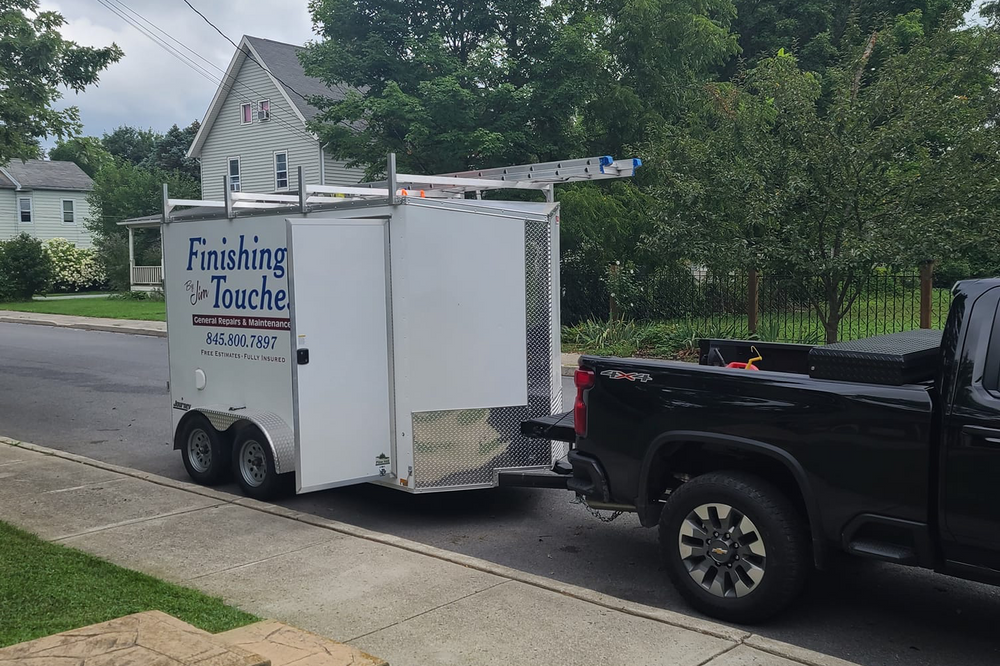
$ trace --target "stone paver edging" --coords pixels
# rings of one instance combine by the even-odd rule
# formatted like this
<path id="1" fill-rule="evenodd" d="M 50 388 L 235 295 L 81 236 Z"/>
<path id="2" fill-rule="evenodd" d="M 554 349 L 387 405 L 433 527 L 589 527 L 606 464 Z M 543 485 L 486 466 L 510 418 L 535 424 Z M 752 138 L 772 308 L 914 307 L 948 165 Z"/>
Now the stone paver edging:
<path id="1" fill-rule="evenodd" d="M 853 666 L 851 662 L 757 635 L 750 632 L 670 611 L 627 601 L 591 590 L 469 556 L 387 534 L 377 532 L 334 520 L 323 518 L 291 509 L 225 493 L 191 483 L 176 480 L 1 436 L 0 443 L 114 472 L 160 485 L 326 529 L 346 535 L 413 552 L 556 593 L 611 610 L 748 646 L 764 652 L 808 666 Z"/>

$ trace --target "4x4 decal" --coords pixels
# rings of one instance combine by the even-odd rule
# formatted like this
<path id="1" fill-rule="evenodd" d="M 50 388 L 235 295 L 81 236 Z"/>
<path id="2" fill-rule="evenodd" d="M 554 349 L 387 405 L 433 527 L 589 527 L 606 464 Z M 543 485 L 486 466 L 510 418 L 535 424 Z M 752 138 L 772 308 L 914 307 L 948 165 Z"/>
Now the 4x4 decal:
<path id="1" fill-rule="evenodd" d="M 644 373 L 628 373 L 617 370 L 606 370 L 601 373 L 602 376 L 606 376 L 613 380 L 627 380 L 633 382 L 637 381 L 643 383 L 651 381 L 651 375 Z"/>

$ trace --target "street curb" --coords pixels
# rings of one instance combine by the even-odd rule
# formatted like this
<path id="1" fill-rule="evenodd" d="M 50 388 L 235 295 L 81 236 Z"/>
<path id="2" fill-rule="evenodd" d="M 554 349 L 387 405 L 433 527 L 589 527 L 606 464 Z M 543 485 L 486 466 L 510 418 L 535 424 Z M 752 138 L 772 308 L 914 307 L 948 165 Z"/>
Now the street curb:
<path id="1" fill-rule="evenodd" d="M 42 319 L 32 319 L 4 316 L 0 316 L 0 323 L 7 323 L 48 326 L 62 328 L 103 332 L 108 332 L 156 337 L 167 337 L 167 332 L 154 329 L 117 327 L 108 325 L 85 323 L 70 324 L 60 323 Z"/>
<path id="2" fill-rule="evenodd" d="M 561 367 L 561 375 L 565 377 L 572 377 L 577 369 L 577 366 L 563 365 Z"/>
<path id="3" fill-rule="evenodd" d="M 713 622 L 620 599 L 591 590 L 457 553 L 409 540 L 244 497 L 235 496 L 191 483 L 180 481 L 5 437 L 0 436 L 0 443 L 38 453 L 79 463 L 261 512 L 423 555 L 549 591 L 615 611 L 740 644 L 807 666 L 858 666 L 850 662 Z"/>

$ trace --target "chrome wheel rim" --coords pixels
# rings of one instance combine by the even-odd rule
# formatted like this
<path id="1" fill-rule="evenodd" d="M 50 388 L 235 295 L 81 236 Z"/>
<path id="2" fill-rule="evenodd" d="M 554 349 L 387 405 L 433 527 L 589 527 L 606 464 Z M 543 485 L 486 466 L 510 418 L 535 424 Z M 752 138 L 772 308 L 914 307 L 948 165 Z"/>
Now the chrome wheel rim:
<path id="1" fill-rule="evenodd" d="M 240 452 L 239 463 L 240 472 L 243 480 L 248 486 L 257 487 L 263 483 L 267 474 L 267 470 L 266 459 L 263 447 L 255 440 L 248 440 L 243 445 Z"/>
<path id="2" fill-rule="evenodd" d="M 678 539 L 678 547 L 681 560 L 693 580 L 705 590 L 718 597 L 729 598 L 743 597 L 758 589 L 765 574 L 766 564 L 766 549 L 760 533 L 751 519 L 730 505 L 719 503 L 702 504 L 691 511 L 681 524 Z"/>
<path id="3" fill-rule="evenodd" d="M 211 442 L 208 434 L 204 429 L 196 428 L 190 434 L 187 443 L 187 450 L 188 458 L 192 468 L 199 473 L 204 473 L 210 469 L 212 462 Z"/>

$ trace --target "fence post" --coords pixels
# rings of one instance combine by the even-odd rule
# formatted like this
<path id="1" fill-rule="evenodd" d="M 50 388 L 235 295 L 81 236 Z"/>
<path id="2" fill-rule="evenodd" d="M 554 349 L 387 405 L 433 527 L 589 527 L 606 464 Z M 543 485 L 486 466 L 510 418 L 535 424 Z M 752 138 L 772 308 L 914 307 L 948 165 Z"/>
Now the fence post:
<path id="1" fill-rule="evenodd" d="M 747 298 L 748 334 L 753 335 L 757 333 L 758 325 L 759 293 L 759 272 L 755 269 L 751 269 L 748 274 Z"/>
<path id="2" fill-rule="evenodd" d="M 924 261 L 920 267 L 920 326 L 923 330 L 931 328 L 932 308 L 933 278 L 934 261 Z"/>
<path id="3" fill-rule="evenodd" d="M 614 321 L 618 319 L 619 313 L 618 303 L 615 291 L 619 284 L 618 278 L 620 267 L 618 263 L 610 264 L 609 270 L 610 280 L 610 285 L 609 312 L 610 320 Z"/>

